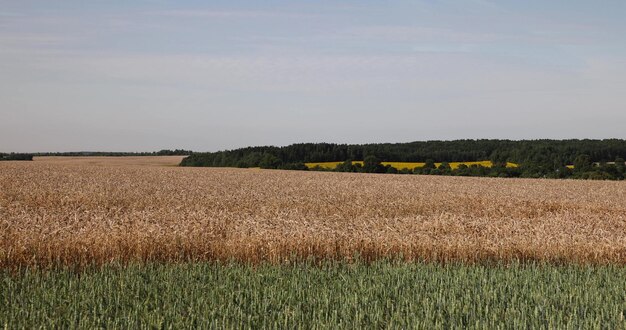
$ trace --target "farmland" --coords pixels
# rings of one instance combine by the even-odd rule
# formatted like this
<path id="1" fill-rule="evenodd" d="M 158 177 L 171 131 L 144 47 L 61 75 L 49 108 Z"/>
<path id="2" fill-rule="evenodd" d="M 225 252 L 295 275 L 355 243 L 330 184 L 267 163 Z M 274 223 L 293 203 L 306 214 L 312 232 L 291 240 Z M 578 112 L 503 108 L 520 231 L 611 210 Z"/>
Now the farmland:
<path id="1" fill-rule="evenodd" d="M 388 165 L 397 169 L 400 170 L 405 168 L 411 170 L 422 167 L 427 163 L 421 162 L 380 162 L 384 166 Z M 492 167 L 493 163 L 490 161 L 473 161 L 469 162 L 450 162 L 449 164 L 452 169 L 456 169 L 463 164 L 467 166 L 478 165 L 476 166 Z M 309 168 L 313 168 L 318 167 L 326 169 L 334 169 L 343 162 L 313 162 L 304 164 Z M 518 164 L 507 162 L 506 165 L 508 167 L 517 167 Z M 363 165 L 363 161 L 352 161 L 352 164 L 356 164 Z M 434 163 L 435 167 L 439 167 L 442 163 Z"/>
<path id="2" fill-rule="evenodd" d="M 620 181 L 594 181 L 450 177 L 223 168 L 173 167 L 178 159 L 153 157 L 76 159 L 40 157 L 33 162 L 0 163 L 0 319 L 0 326 L 13 327 L 283 327 L 382 327 L 386 325 L 427 328 L 472 327 L 536 328 L 540 326 L 625 328 L 624 266 L 626 262 L 626 185 Z"/>
<path id="3" fill-rule="evenodd" d="M 20 325 L 25 328 L 226 328 L 266 329 L 318 328 L 325 329 L 350 328 L 418 328 L 424 329 L 477 328 L 535 329 L 540 328 L 596 328 L 625 329 L 626 302 L 624 298 L 626 269 L 622 267 L 559 266 L 551 267 L 537 265 L 481 266 L 417 264 L 377 262 L 372 264 L 348 264 L 325 263 L 321 265 L 264 265 L 259 267 L 237 264 L 188 263 L 171 265 L 153 264 L 142 266 L 110 267 L 78 274 L 68 271 L 45 273 L 29 271 L 18 276 L 6 276 L 0 284 L 0 325 Z"/>
<path id="4" fill-rule="evenodd" d="M 527 260 L 584 263 L 626 263 L 626 185 L 622 182 L 562 181 L 527 179 L 504 180 L 481 178 L 382 175 L 213 168 L 119 165 L 117 159 L 110 160 L 113 165 L 75 163 L 70 165 L 52 159 L 25 163 L 0 163 L 0 267 L 79 265 L 140 261 L 235 260 L 279 263 L 287 259 L 350 259 L 357 253 L 367 260 L 395 257 L 414 260 L 480 262 L 487 260 Z"/>
<path id="5" fill-rule="evenodd" d="M 419 141 L 403 143 L 344 144 L 322 143 L 301 143 L 281 147 L 271 146 L 260 146 L 210 152 L 195 152 L 181 162 L 181 166 L 198 167 L 226 167 L 301 170 L 317 170 L 347 172 L 487 177 L 613 180 L 624 180 L 626 176 L 626 141 L 617 139 L 605 140 L 524 140 L 518 141 L 500 140 Z"/>
<path id="6" fill-rule="evenodd" d="M 113 157 L 91 156 L 45 156 L 43 157 L 33 157 L 34 161 L 48 164 L 69 165 L 73 166 L 78 165 L 89 165 L 113 167 L 124 166 L 129 166 L 133 167 L 140 166 L 177 166 L 185 156 L 127 156 Z"/>

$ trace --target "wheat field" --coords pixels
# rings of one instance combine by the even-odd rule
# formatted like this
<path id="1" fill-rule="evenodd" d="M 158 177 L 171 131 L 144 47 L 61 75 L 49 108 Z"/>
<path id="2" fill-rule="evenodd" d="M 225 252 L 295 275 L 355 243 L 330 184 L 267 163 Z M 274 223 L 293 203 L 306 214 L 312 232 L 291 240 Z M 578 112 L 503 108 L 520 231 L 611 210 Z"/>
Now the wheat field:
<path id="1" fill-rule="evenodd" d="M 43 157 L 34 157 L 33 161 L 52 164 L 79 165 L 114 166 L 177 166 L 185 156 L 120 156 L 116 157 L 102 156 L 45 156 Z"/>
<path id="2" fill-rule="evenodd" d="M 159 261 L 233 260 L 281 263 L 304 259 L 372 260 L 384 258 L 400 258 L 408 260 L 478 262 L 529 260 L 555 263 L 626 264 L 626 182 L 482 178 L 313 172 L 224 168 L 186 168 L 165 166 L 161 160 L 140 166 L 102 158 L 97 163 L 48 160 L 0 164 L 0 268 L 98 265 L 112 263 Z"/>

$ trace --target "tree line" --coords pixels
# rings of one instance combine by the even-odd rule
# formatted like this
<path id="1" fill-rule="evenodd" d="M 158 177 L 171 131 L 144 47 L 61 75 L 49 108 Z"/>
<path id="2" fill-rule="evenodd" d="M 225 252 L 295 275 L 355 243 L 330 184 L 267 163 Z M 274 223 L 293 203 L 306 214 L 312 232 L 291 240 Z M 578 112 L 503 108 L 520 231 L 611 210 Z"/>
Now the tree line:
<path id="1" fill-rule="evenodd" d="M 251 147 L 207 153 L 194 153 L 181 161 L 181 166 L 238 167 L 253 167 L 300 170 L 308 170 L 304 163 L 344 161 L 333 171 L 354 172 L 474 176 L 554 178 L 609 179 L 624 179 L 624 158 L 626 158 L 626 140 L 616 139 L 594 140 L 467 140 L 369 144 L 358 145 L 323 143 L 295 144 L 283 147 L 268 146 L 262 147 Z M 425 162 L 426 166 L 414 170 L 404 169 L 396 169 L 390 166 L 383 166 L 380 162 Z M 449 162 L 465 162 L 489 160 L 495 165 L 491 167 L 461 165 L 454 170 L 449 166 Z M 517 163 L 519 167 L 507 168 L 506 162 Z M 351 160 L 364 160 L 364 165 L 352 164 Z M 442 163 L 438 166 L 434 166 L 434 162 Z M 327 170 L 320 167 L 313 170 Z"/>
<path id="2" fill-rule="evenodd" d="M 193 151 L 189 150 L 179 149 L 172 150 L 168 149 L 163 149 L 159 151 L 149 152 L 112 152 L 90 151 L 59 152 L 41 152 L 31 154 L 34 156 L 75 156 L 73 157 L 82 156 L 107 156 L 111 157 L 134 156 L 170 156 L 174 155 L 187 156 L 193 154 Z"/>
<path id="3" fill-rule="evenodd" d="M 172 156 L 176 155 L 181 156 L 188 156 L 194 153 L 190 150 L 178 149 L 173 150 L 167 149 L 153 152 L 95 152 L 89 151 L 67 152 L 50 152 L 28 153 L 0 153 L 0 161 L 32 161 L 34 156 L 59 156 L 63 157 L 98 156 L 120 157 L 127 156 Z"/>
<path id="4" fill-rule="evenodd" d="M 32 154 L 16 153 L 0 153 L 0 161 L 32 161 L 33 156 Z"/>
<path id="5" fill-rule="evenodd" d="M 570 167 L 566 166 L 542 167 L 536 164 L 522 164 L 516 167 L 507 167 L 506 162 L 495 163 L 490 167 L 474 164 L 470 165 L 462 164 L 453 169 L 448 162 L 442 162 L 437 166 L 434 160 L 427 160 L 424 166 L 411 169 L 407 168 L 397 169 L 388 164 L 384 165 L 374 156 L 368 156 L 363 163 L 355 163 L 350 160 L 342 162 L 334 169 L 330 169 L 319 166 L 314 167 L 309 170 L 345 172 L 380 173 L 403 174 L 440 175 L 463 176 L 490 177 L 527 178 L 561 178 L 607 180 L 624 180 L 626 176 L 626 165 L 624 159 L 619 157 L 613 162 L 603 162 L 595 163 L 586 155 L 581 155 L 575 159 L 574 164 Z"/>

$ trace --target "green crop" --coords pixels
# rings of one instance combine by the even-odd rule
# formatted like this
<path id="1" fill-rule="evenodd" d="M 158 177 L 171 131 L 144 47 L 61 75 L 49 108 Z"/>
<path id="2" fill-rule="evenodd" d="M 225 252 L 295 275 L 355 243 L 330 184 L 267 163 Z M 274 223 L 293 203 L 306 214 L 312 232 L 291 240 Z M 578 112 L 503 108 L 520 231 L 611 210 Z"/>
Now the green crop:
<path id="1" fill-rule="evenodd" d="M 626 268 L 611 266 L 559 266 L 537 265 L 479 266 L 378 262 L 371 264 L 329 263 L 315 266 L 308 264 L 272 266 L 222 265 L 207 263 L 133 265 L 124 267 L 111 266 L 77 273 L 65 270 L 8 272 L 0 273 L 0 328 L 177 328 L 381 328 L 626 328 Z"/>

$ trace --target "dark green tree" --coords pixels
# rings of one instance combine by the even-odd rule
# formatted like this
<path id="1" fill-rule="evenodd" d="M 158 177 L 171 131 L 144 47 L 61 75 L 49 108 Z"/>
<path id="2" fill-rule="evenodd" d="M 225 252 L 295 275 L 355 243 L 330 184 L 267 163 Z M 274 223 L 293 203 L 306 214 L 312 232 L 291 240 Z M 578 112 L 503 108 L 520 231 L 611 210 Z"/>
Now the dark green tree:
<path id="1" fill-rule="evenodd" d="M 364 158 L 363 171 L 369 173 L 382 173 L 386 170 L 385 168 L 377 157 L 373 155 L 370 155 Z"/>
<path id="2" fill-rule="evenodd" d="M 626 164 L 624 158 L 618 157 L 615 160 L 615 165 L 617 170 L 624 175 L 625 173 L 626 175 Z"/>
<path id="3" fill-rule="evenodd" d="M 442 175 L 443 174 L 447 174 L 451 173 L 452 169 L 449 163 L 447 162 L 442 162 L 439 166 L 438 168 Z"/>
<path id="4" fill-rule="evenodd" d="M 431 169 L 431 170 L 436 168 L 435 161 L 431 159 L 427 159 L 423 167 L 425 169 Z"/>
<path id="5" fill-rule="evenodd" d="M 385 168 L 385 173 L 392 174 L 397 174 L 398 172 L 398 170 L 394 167 L 393 167 L 390 165 L 386 165 Z"/>
<path id="6" fill-rule="evenodd" d="M 352 164 L 352 160 L 347 160 L 343 162 L 339 164 L 338 164 L 335 170 L 339 172 L 354 172 L 356 171 L 356 167 Z"/>
<path id="7" fill-rule="evenodd" d="M 577 156 L 575 160 L 574 161 L 574 171 L 579 173 L 591 171 L 593 166 L 593 164 L 589 155 L 583 154 L 578 156 Z"/>
<path id="8" fill-rule="evenodd" d="M 285 164 L 281 166 L 281 169 L 290 170 L 301 170 L 305 171 L 309 169 L 308 168 L 305 164 L 300 162 L 301 163 L 293 163 Z"/>
<path id="9" fill-rule="evenodd" d="M 271 154 L 267 153 L 265 153 L 261 159 L 259 166 L 260 167 L 264 169 L 274 169 L 278 168 L 281 164 L 281 160 L 277 157 Z"/>

